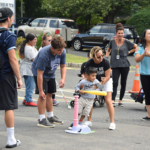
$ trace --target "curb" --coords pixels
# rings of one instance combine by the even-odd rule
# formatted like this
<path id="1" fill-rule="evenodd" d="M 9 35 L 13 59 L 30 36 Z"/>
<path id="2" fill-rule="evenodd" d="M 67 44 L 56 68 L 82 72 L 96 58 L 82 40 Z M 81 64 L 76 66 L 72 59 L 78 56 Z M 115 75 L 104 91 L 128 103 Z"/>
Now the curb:
<path id="1" fill-rule="evenodd" d="M 82 63 L 72 63 L 66 62 L 66 67 L 79 68 L 81 68 Z M 136 71 L 136 68 L 130 67 L 130 71 Z M 19 65 L 20 64 L 20 60 L 18 60 Z"/>

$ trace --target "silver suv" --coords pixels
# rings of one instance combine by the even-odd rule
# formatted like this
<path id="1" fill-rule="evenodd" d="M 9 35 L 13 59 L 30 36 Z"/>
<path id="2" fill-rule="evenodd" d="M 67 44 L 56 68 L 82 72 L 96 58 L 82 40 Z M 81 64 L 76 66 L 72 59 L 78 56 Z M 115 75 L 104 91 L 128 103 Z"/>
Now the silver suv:
<path id="1" fill-rule="evenodd" d="M 74 21 L 75 20 L 60 18 L 49 17 L 45 17 L 43 18 L 37 18 L 27 25 L 23 25 L 18 27 L 17 34 L 17 36 L 21 36 L 24 37 L 29 33 L 33 33 L 37 36 L 38 36 L 42 33 L 48 32 L 51 33 L 52 36 L 57 35 L 63 36 L 64 31 L 63 28 L 70 28 L 69 32 L 67 32 L 71 35 L 67 35 L 71 38 L 68 40 L 67 41 L 69 46 L 71 45 L 71 41 L 74 37 L 75 35 L 79 33 L 79 30 L 77 26 Z"/>

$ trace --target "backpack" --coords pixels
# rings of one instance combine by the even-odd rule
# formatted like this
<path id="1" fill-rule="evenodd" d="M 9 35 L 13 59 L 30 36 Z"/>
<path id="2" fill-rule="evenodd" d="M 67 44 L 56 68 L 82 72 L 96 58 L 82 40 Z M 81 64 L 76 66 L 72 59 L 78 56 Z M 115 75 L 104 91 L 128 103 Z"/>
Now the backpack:
<path id="1" fill-rule="evenodd" d="M 0 52 L 0 54 L 0 69 L 2 69 L 5 62 L 4 58 L 3 60 Z M 9 30 L 6 28 L 2 28 L 1 30 L 0 28 L 0 33 L 2 33 L 4 31 Z M 1 42 L 0 44 L 0 49 L 1 47 Z M 0 50 L 1 52 L 1 48 Z"/>

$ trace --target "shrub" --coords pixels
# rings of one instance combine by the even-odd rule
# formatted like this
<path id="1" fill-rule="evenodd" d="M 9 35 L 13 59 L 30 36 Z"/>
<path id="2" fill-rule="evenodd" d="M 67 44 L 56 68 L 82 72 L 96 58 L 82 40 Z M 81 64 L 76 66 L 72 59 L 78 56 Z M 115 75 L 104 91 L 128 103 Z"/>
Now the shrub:
<path id="1" fill-rule="evenodd" d="M 37 43 L 36 44 L 38 50 L 41 46 L 42 38 L 43 34 L 44 33 L 40 34 L 41 35 L 37 37 Z"/>
<path id="2" fill-rule="evenodd" d="M 17 49 L 19 49 L 22 43 L 25 39 L 26 38 L 18 37 L 16 41 L 16 45 Z"/>
<path id="3" fill-rule="evenodd" d="M 127 20 L 126 24 L 131 25 L 133 25 L 136 29 L 139 35 L 141 36 L 144 30 L 148 28 L 150 28 L 150 12 L 148 8 L 146 9 L 144 9 L 140 11 L 131 17 Z"/>

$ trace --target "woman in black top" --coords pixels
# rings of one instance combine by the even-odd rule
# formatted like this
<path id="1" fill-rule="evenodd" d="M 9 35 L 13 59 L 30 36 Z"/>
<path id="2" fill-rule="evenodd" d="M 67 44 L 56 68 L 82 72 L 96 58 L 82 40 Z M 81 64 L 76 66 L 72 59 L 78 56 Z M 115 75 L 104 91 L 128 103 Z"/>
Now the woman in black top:
<path id="1" fill-rule="evenodd" d="M 91 59 L 88 60 L 86 64 L 85 68 L 91 67 L 95 67 L 97 70 L 97 77 L 96 77 L 99 81 L 103 83 L 104 86 L 102 90 L 107 92 L 107 96 L 105 96 L 105 100 L 107 107 L 110 119 L 110 124 L 109 128 L 110 130 L 114 130 L 116 125 L 115 126 L 114 119 L 114 109 L 111 101 L 112 91 L 112 78 L 110 78 L 111 74 L 111 70 L 109 62 L 106 58 L 103 58 L 103 53 L 101 48 L 97 46 L 96 46 L 91 49 L 90 54 Z M 94 109 L 91 109 L 90 116 L 88 119 L 88 121 L 91 121 L 92 111 Z"/>
<path id="2" fill-rule="evenodd" d="M 118 105 L 121 106 L 123 106 L 122 101 L 122 99 L 124 95 L 126 87 L 127 75 L 128 77 L 130 63 L 129 62 L 127 58 L 128 54 L 135 52 L 137 45 L 128 40 L 124 38 L 124 28 L 122 24 L 120 23 L 119 22 L 116 26 L 116 38 L 110 41 L 109 46 L 109 47 L 106 53 L 106 57 L 109 57 L 110 51 L 111 53 L 111 62 L 110 60 L 112 71 L 113 85 L 112 102 L 115 108 L 115 99 L 117 92 L 118 81 L 120 74 L 121 76 L 121 83 L 120 96 Z"/>

